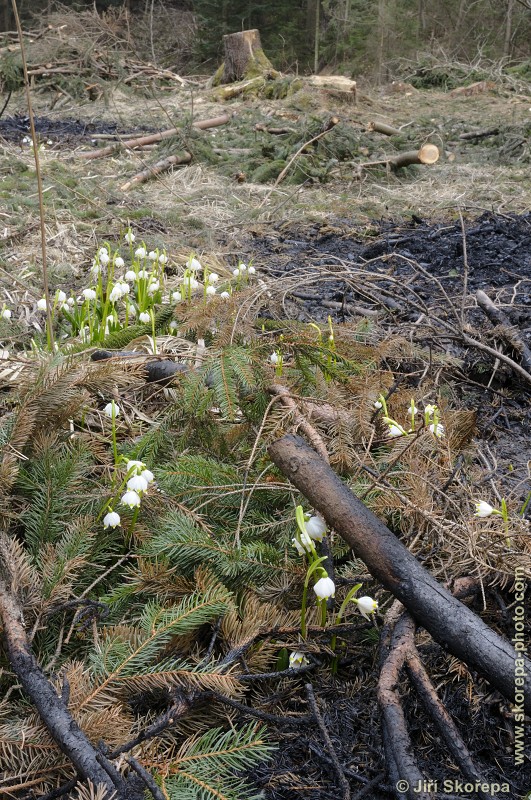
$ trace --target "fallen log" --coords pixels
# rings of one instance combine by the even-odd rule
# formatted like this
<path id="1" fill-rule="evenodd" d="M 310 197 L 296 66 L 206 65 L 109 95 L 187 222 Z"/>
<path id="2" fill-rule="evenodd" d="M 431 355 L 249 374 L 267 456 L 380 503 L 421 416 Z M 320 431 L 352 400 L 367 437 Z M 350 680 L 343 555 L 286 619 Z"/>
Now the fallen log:
<path id="1" fill-rule="evenodd" d="M 367 130 L 370 132 L 378 132 L 390 136 L 397 135 L 402 132 L 398 129 L 385 123 L 376 121 L 371 121 L 367 123 Z"/>
<path id="2" fill-rule="evenodd" d="M 396 537 L 341 481 L 335 473 L 300 436 L 286 435 L 272 444 L 268 450 L 270 457 L 277 466 L 305 496 L 312 505 L 352 548 L 356 557 L 363 560 L 371 574 L 387 588 L 408 610 L 418 624 L 423 626 L 440 645 L 480 674 L 512 702 L 516 703 L 531 714 L 531 662 L 522 652 L 518 654 L 510 643 L 490 628 L 475 614 L 459 601 L 428 572 Z M 520 668 L 517 674 L 522 675 L 517 688 L 515 682 L 515 667 Z"/>
<path id="3" fill-rule="evenodd" d="M 108 156 L 122 148 L 126 148 L 130 149 L 148 144 L 155 143 L 174 136 L 181 132 L 182 128 L 172 128 L 161 132 L 147 135 L 133 139 L 119 141 L 112 145 L 95 150 L 80 153 L 78 157 L 84 159 L 93 159 Z M 227 113 L 218 117 L 195 122 L 191 126 L 199 130 L 202 130 L 223 125 L 229 122 L 230 117 Z"/>
<path id="4" fill-rule="evenodd" d="M 416 151 L 409 151 L 396 154 L 377 161 L 363 163 L 358 166 L 360 170 L 368 167 L 382 165 L 387 165 L 393 169 L 397 169 L 415 164 L 432 165 L 438 161 L 439 157 L 439 150 L 437 146 L 430 143 L 429 142 Z"/>
<path id="5" fill-rule="evenodd" d="M 172 166 L 182 164 L 190 163 L 192 159 L 192 155 L 185 151 L 183 154 L 170 156 L 160 160 L 154 164 L 146 167 L 144 170 L 136 174 L 120 187 L 121 191 L 127 191 L 135 185 L 145 182 L 151 178 L 167 170 Z"/>

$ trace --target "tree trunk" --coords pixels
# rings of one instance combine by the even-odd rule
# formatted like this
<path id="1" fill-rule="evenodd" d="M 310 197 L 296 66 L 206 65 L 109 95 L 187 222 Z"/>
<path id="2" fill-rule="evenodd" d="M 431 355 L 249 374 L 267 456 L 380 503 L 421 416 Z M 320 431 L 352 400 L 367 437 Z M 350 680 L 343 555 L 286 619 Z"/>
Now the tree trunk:
<path id="1" fill-rule="evenodd" d="M 225 35 L 223 39 L 225 56 L 221 83 L 229 83 L 258 76 L 268 72 L 274 72 L 272 65 L 265 55 L 261 45 L 260 34 L 257 29 L 253 29 Z"/>
<path id="2" fill-rule="evenodd" d="M 458 600 L 427 571 L 387 527 L 353 493 L 338 477 L 327 463 L 299 436 L 286 435 L 268 447 L 269 456 L 276 465 L 304 495 L 330 526 L 336 530 L 353 550 L 356 557 L 363 560 L 371 574 L 385 586 L 408 610 L 418 624 L 423 626 L 442 647 L 482 675 L 509 700 L 531 714 L 531 663 L 524 653 L 517 653 L 512 644 L 486 625 L 480 618 Z M 517 687 L 514 675 L 524 675 Z M 522 670 L 515 673 L 515 667 Z"/>

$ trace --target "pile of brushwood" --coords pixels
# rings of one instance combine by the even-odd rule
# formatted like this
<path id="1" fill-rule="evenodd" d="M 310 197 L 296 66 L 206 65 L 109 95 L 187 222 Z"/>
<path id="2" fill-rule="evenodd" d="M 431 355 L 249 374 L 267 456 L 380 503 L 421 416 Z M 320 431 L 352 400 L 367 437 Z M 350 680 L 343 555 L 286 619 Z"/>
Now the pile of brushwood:
<path id="1" fill-rule="evenodd" d="M 489 414 L 497 425 L 496 409 L 528 395 L 531 379 L 527 344 L 510 322 L 510 301 L 501 308 L 495 293 L 470 295 L 465 282 L 451 298 L 418 261 L 414 275 L 442 292 L 436 304 L 389 266 L 379 272 L 369 257 L 350 264 L 322 258 L 317 275 L 299 260 L 299 269 L 270 277 L 262 266 L 191 256 L 184 260 L 132 245 L 133 231 L 127 237 L 98 249 L 93 268 L 94 286 L 76 298 L 59 295 L 34 305 L 16 285 L 2 309 L 0 456 L 0 620 L 3 634 L 0 715 L 0 788 L 12 798 L 94 797 L 215 798 L 438 797 L 437 784 L 448 796 L 519 797 L 530 786 L 522 725 L 531 712 L 531 667 L 524 651 L 530 616 L 524 613 L 526 581 L 530 576 L 529 489 L 524 480 L 508 481 L 478 431 L 478 416 Z M 289 313 L 289 292 L 312 292 L 337 278 L 358 295 L 331 303 L 316 322 Z M 481 354 L 494 371 L 481 406 L 473 392 L 457 391 L 467 349 Z M 32 350 L 16 347 L 25 325 L 32 329 Z M 492 337 L 482 342 L 477 314 L 495 328 Z M 130 266 L 115 284 L 111 272 Z M 497 371 L 511 377 L 496 384 Z"/>

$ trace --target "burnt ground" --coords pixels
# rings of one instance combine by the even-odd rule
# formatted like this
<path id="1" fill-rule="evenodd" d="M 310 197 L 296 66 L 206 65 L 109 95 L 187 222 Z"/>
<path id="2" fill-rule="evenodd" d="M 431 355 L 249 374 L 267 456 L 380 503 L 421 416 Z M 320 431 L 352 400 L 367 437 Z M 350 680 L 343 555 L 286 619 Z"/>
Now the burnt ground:
<path id="1" fill-rule="evenodd" d="M 106 122 L 97 120 L 63 119 L 56 119 L 46 116 L 35 116 L 34 121 L 36 133 L 39 143 L 58 146 L 76 146 L 81 143 L 91 142 L 94 136 L 117 136 L 134 135 L 139 132 L 146 133 L 146 127 L 138 128 L 124 128 L 113 122 Z M 23 138 L 30 136 L 30 124 L 28 115 L 17 114 L 0 119 L 0 137 L 7 142 L 18 144 L 23 144 Z"/>
<path id="2" fill-rule="evenodd" d="M 519 364 L 520 355 L 478 307 L 475 296 L 478 289 L 486 293 L 505 314 L 521 341 L 531 348 L 531 213 L 500 215 L 485 213 L 461 226 L 461 219 L 433 224 L 417 218 L 405 223 L 383 220 L 362 228 L 344 219 L 304 228 L 280 226 L 263 235 L 255 234 L 248 247 L 260 269 L 277 278 L 288 279 L 291 289 L 286 292 L 282 312 L 302 322 L 325 321 L 329 314 L 335 323 L 366 319 L 377 324 L 390 334 L 399 333 L 433 352 L 444 353 L 452 358 L 454 400 L 478 411 L 478 435 L 491 445 L 499 461 L 497 473 L 509 487 L 528 478 L 529 444 L 531 440 L 531 409 L 529 387 L 506 363 L 495 364 L 492 355 L 462 342 L 460 329 L 480 343 L 499 348 Z M 531 487 L 528 482 L 521 484 L 520 493 L 523 502 Z M 394 370 L 407 371 L 407 364 L 393 365 Z"/>
<path id="3" fill-rule="evenodd" d="M 283 225 L 253 232 L 248 248 L 259 268 L 287 285 L 282 308 L 272 308 L 271 316 L 286 316 L 303 322 L 332 320 L 336 323 L 376 319 L 387 333 L 405 335 L 434 352 L 449 354 L 452 360 L 449 372 L 453 403 L 477 410 L 477 435 L 494 457 L 493 472 L 502 485 L 525 501 L 531 488 L 528 465 L 531 436 L 531 410 L 529 387 L 507 364 L 494 365 L 494 358 L 480 349 L 466 345 L 458 335 L 461 329 L 479 342 L 500 348 L 519 363 L 519 352 L 511 348 L 475 302 L 476 290 L 482 290 L 502 309 L 523 342 L 531 346 L 531 214 L 512 215 L 483 214 L 462 224 L 460 219 L 432 224 L 417 217 L 405 223 L 382 220 L 361 228 L 347 219 L 309 226 Z M 394 796 L 393 787 L 387 783 L 376 696 L 374 649 L 364 647 L 363 635 L 351 644 L 353 654 L 341 666 L 337 679 L 332 675 L 316 684 L 323 718 L 350 787 L 351 799 L 365 797 L 378 800 Z M 419 648 L 435 683 L 439 677 L 441 698 L 457 725 L 481 773 L 490 784 L 509 782 L 497 797 L 522 798 L 531 786 L 531 766 L 515 768 L 508 705 L 475 675 L 475 690 L 481 699 L 472 704 L 462 681 L 458 686 L 444 679 L 452 667 L 442 648 L 432 642 Z M 269 730 L 282 743 L 275 763 L 254 776 L 271 800 L 323 800 L 340 796 L 333 763 L 313 723 L 292 728 L 268 722 Z M 438 798 L 478 798 L 470 786 L 441 789 L 444 780 L 460 779 L 455 767 L 444 755 L 446 748 L 416 697 L 404 697 L 405 712 L 420 770 L 439 782 Z M 285 708 L 308 714 L 304 677 L 298 681 L 260 686 L 261 708 L 282 701 Z M 487 622 L 510 638 L 512 629 L 503 592 L 487 594 L 487 613 L 480 598 L 472 606 Z M 407 362 L 389 365 L 414 387 L 416 378 L 409 375 Z"/>

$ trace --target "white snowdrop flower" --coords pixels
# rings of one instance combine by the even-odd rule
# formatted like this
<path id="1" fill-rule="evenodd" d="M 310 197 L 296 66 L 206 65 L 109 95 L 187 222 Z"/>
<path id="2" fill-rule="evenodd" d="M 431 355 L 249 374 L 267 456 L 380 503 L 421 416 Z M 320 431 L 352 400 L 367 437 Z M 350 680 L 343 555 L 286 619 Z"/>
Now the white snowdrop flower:
<path id="1" fill-rule="evenodd" d="M 109 298 L 110 302 L 113 303 L 117 302 L 122 296 L 122 291 L 121 284 L 115 284 L 112 289 L 110 293 Z"/>
<path id="2" fill-rule="evenodd" d="M 240 275 L 240 270 L 237 268 L 235 268 L 232 273 L 234 277 L 239 277 Z"/>
<path id="3" fill-rule="evenodd" d="M 296 550 L 297 550 L 298 554 L 302 556 L 309 552 L 311 548 L 306 549 L 296 537 L 292 538 L 292 543 Z"/>
<path id="4" fill-rule="evenodd" d="M 150 313 L 146 312 L 141 312 L 139 315 L 139 319 L 142 323 L 146 324 L 150 323 L 151 319 Z"/>
<path id="5" fill-rule="evenodd" d="M 390 426 L 389 424 L 389 436 L 392 437 L 397 437 L 405 435 L 405 433 L 404 429 L 399 426 L 395 424 L 391 424 Z"/>
<path id="6" fill-rule="evenodd" d="M 208 275 L 208 283 L 213 284 L 217 283 L 219 280 L 219 276 L 217 273 L 213 272 Z"/>
<path id="7" fill-rule="evenodd" d="M 85 342 L 89 341 L 90 337 L 90 330 L 88 326 L 82 326 L 79 333 L 79 336 L 82 341 Z"/>
<path id="8" fill-rule="evenodd" d="M 206 295 L 207 295 L 211 296 L 216 294 L 216 289 L 214 286 L 210 285 L 209 284 L 206 288 Z"/>
<path id="9" fill-rule="evenodd" d="M 42 298 L 37 301 L 37 306 L 38 310 L 42 311 L 46 311 L 47 307 L 46 299 Z"/>
<path id="10" fill-rule="evenodd" d="M 239 269 L 241 273 L 242 273 L 246 272 L 248 268 L 246 264 L 242 262 L 240 263 L 239 264 Z"/>
<path id="11" fill-rule="evenodd" d="M 70 307 L 66 301 L 65 303 L 61 304 L 60 308 L 63 312 L 65 311 L 69 311 L 70 309 Z"/>
<path id="12" fill-rule="evenodd" d="M 407 408 L 410 414 L 412 413 L 417 415 L 418 411 L 417 407 L 413 405 L 414 406 L 409 405 Z"/>
<path id="13" fill-rule="evenodd" d="M 428 416 L 432 416 L 436 409 L 436 406 L 429 404 L 427 405 L 426 405 L 424 409 L 424 413 Z"/>
<path id="14" fill-rule="evenodd" d="M 270 363 L 274 365 L 277 365 L 279 362 L 279 357 L 277 353 L 275 352 L 274 352 L 270 354 L 269 359 Z"/>
<path id="15" fill-rule="evenodd" d="M 125 241 L 129 244 L 132 244 L 135 240 L 136 237 L 133 233 L 130 228 L 129 228 L 125 234 L 124 237 Z"/>
<path id="16" fill-rule="evenodd" d="M 118 404 L 113 400 L 106 405 L 103 410 L 104 414 L 108 417 L 112 418 L 114 413 L 114 417 L 118 417 L 120 414 L 120 408 Z"/>
<path id="17" fill-rule="evenodd" d="M 176 332 L 178 329 L 178 325 L 177 321 L 173 320 L 172 320 L 169 325 L 169 330 L 173 332 Z"/>
<path id="18" fill-rule="evenodd" d="M 176 291 L 172 293 L 171 297 L 172 301 L 176 302 L 180 302 L 182 300 L 182 296 L 180 292 L 178 291 Z"/>
<path id="19" fill-rule="evenodd" d="M 166 264 L 168 259 L 166 254 L 163 253 L 159 255 L 158 260 L 161 265 L 162 265 Z"/>
<path id="20" fill-rule="evenodd" d="M 374 408 L 378 410 L 382 408 L 383 406 L 383 404 L 379 401 L 375 401 L 373 404 Z"/>
<path id="21" fill-rule="evenodd" d="M 100 264 L 104 267 L 108 265 L 110 261 L 110 258 L 108 253 L 105 249 L 105 251 L 99 253 L 99 260 Z"/>
<path id="22" fill-rule="evenodd" d="M 201 270 L 202 266 L 199 260 L 194 257 L 191 257 L 188 262 L 188 268 L 193 271 L 196 272 Z"/>
<path id="23" fill-rule="evenodd" d="M 138 277 L 138 280 L 146 280 L 150 277 L 150 273 L 146 270 L 139 270 L 137 277 Z"/>
<path id="24" fill-rule="evenodd" d="M 125 274 L 124 279 L 125 277 L 125 281 L 133 282 L 136 281 L 137 277 L 136 273 L 132 270 L 128 270 Z"/>
<path id="25" fill-rule="evenodd" d="M 127 308 L 129 316 L 134 318 L 135 317 L 137 312 L 135 306 L 131 304 L 129 304 Z"/>
<path id="26" fill-rule="evenodd" d="M 310 537 L 314 540 L 318 541 L 322 541 L 327 529 L 326 524 L 322 517 L 316 515 L 311 517 L 305 522 L 306 531 Z"/>
<path id="27" fill-rule="evenodd" d="M 328 577 L 323 577 L 318 580 L 314 586 L 314 591 L 318 598 L 322 600 L 325 600 L 335 596 L 335 585 L 332 579 Z"/>
<path id="28" fill-rule="evenodd" d="M 22 143 L 25 144 L 29 144 L 31 143 L 31 139 L 29 137 L 25 136 L 24 136 L 22 140 Z"/>
<path id="29" fill-rule="evenodd" d="M 69 297 L 66 302 L 67 302 L 68 307 L 71 308 L 75 305 L 76 302 L 74 297 Z"/>
<path id="30" fill-rule="evenodd" d="M 289 657 L 289 668 L 293 669 L 297 669 L 301 667 L 310 664 L 305 654 L 299 651 L 293 651 Z"/>
<path id="31" fill-rule="evenodd" d="M 228 293 L 230 292 L 225 291 L 221 292 L 219 296 L 224 299 L 230 299 L 230 296 L 232 296 Z"/>
<path id="32" fill-rule="evenodd" d="M 444 425 L 440 423 L 436 423 L 438 424 L 431 424 L 428 426 L 430 431 L 438 438 L 440 438 L 444 437 L 445 432 Z"/>
<path id="33" fill-rule="evenodd" d="M 139 259 L 144 259 L 146 256 L 146 249 L 142 246 L 135 250 L 135 256 Z"/>
<path id="34" fill-rule="evenodd" d="M 120 503 L 131 508 L 139 507 L 141 502 L 140 497 L 135 491 L 129 489 L 122 497 Z"/>
<path id="35" fill-rule="evenodd" d="M 369 619 L 369 615 L 378 612 L 378 603 L 372 598 L 368 596 L 364 596 L 357 599 L 356 603 L 361 614 L 367 619 Z"/>
<path id="36" fill-rule="evenodd" d="M 128 283 L 123 280 L 121 281 L 118 284 L 121 288 L 122 297 L 130 293 L 130 287 Z"/>
<path id="37" fill-rule="evenodd" d="M 119 269 L 123 268 L 125 264 L 124 260 L 121 256 L 117 256 L 115 259 L 115 266 Z"/>
<path id="38" fill-rule="evenodd" d="M 101 247 L 98 251 L 98 256 L 107 256 L 108 254 L 107 248 L 105 247 Z"/>
<path id="39" fill-rule="evenodd" d="M 157 253 L 154 251 L 150 251 L 148 254 L 148 258 L 152 261 L 154 261 L 158 259 Z"/>
<path id="40" fill-rule="evenodd" d="M 103 524 L 105 529 L 109 528 L 115 528 L 119 526 L 121 521 L 118 512 L 111 511 L 106 514 L 103 520 Z"/>
<path id="41" fill-rule="evenodd" d="M 1 317 L 6 320 L 10 320 L 12 315 L 12 311 L 8 308 L 4 308 L 0 313 Z"/>
<path id="42" fill-rule="evenodd" d="M 187 276 L 183 281 L 183 285 L 185 289 L 189 289 L 194 290 L 198 288 L 199 284 L 197 280 L 191 276 Z"/>
<path id="43" fill-rule="evenodd" d="M 106 321 L 109 324 L 113 324 L 115 321 L 114 315 L 112 314 L 111 314 L 107 316 Z"/>
<path id="44" fill-rule="evenodd" d="M 97 261 L 93 261 L 90 272 L 93 278 L 97 278 L 100 274 L 102 270 L 100 265 Z"/>
<path id="45" fill-rule="evenodd" d="M 142 475 L 133 475 L 127 482 L 127 490 L 138 492 L 136 493 L 141 494 L 147 490 L 148 486 L 148 482 Z"/>
<path id="46" fill-rule="evenodd" d="M 474 516 L 482 518 L 488 517 L 494 513 L 494 508 L 490 504 L 485 501 L 480 501 L 475 503 L 475 507 L 476 511 L 475 510 Z"/>
<path id="47" fill-rule="evenodd" d="M 256 272 L 255 268 L 253 266 L 249 266 L 247 272 L 248 270 L 248 274 L 251 275 L 255 274 Z"/>
<path id="48" fill-rule="evenodd" d="M 160 284 L 158 280 L 155 280 L 150 283 L 147 288 L 148 294 L 152 295 L 156 293 L 159 289 L 160 288 Z"/>
<path id="49" fill-rule="evenodd" d="M 132 471 L 132 474 L 141 474 L 141 472 L 145 470 L 146 466 L 141 460 L 127 460 L 126 465 L 126 469 L 128 473 Z"/>
<path id="50" fill-rule="evenodd" d="M 66 300 L 66 294 L 62 290 L 58 290 L 56 297 L 57 302 L 63 304 Z"/>
<path id="51" fill-rule="evenodd" d="M 155 479 L 154 475 L 149 469 L 145 469 L 141 472 L 140 477 L 141 477 L 149 484 L 153 483 Z"/>
<path id="52" fill-rule="evenodd" d="M 91 288 L 85 288 L 87 289 L 83 289 L 82 294 L 85 300 L 95 300 L 97 295 L 95 290 Z"/>

